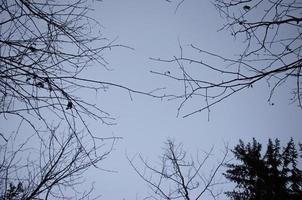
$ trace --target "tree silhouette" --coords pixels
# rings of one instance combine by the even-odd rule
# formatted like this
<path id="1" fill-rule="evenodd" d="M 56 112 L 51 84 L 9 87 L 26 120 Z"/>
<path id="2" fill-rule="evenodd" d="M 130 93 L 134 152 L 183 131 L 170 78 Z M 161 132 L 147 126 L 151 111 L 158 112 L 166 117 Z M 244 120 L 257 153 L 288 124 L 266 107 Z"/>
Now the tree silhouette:
<path id="1" fill-rule="evenodd" d="M 298 152 L 292 138 L 282 150 L 278 139 L 273 142 L 269 140 L 265 154 L 262 157 L 262 145 L 253 138 L 253 142 L 245 144 L 241 139 L 233 151 L 235 158 L 239 161 L 232 164 L 228 163 L 226 165 L 228 169 L 224 174 L 227 179 L 235 183 L 235 189 L 226 193 L 230 199 L 239 200 L 283 200 L 281 199 L 297 200 L 302 198 L 302 171 L 298 167 Z"/>
<path id="2" fill-rule="evenodd" d="M 33 134 L 31 138 L 26 138 L 25 142 L 20 142 L 16 139 L 16 135 L 11 135 L 7 143 L 0 145 L 0 200 L 13 200 L 52 199 L 90 199 L 97 194 L 92 193 L 94 188 L 89 182 L 85 181 L 84 172 L 91 167 L 95 167 L 101 169 L 98 163 L 106 158 L 111 153 L 114 142 L 108 148 L 103 144 L 98 144 L 97 149 L 85 147 L 92 144 L 87 143 L 84 147 L 77 140 L 85 140 L 86 134 L 79 134 L 75 140 L 75 134 L 63 134 L 55 133 L 51 135 L 42 136 L 44 141 L 33 146 L 32 143 L 37 141 Z M 86 187 L 81 187 L 84 182 Z M 97 151 L 100 155 L 95 155 Z"/>
<path id="3" fill-rule="evenodd" d="M 157 71 L 152 71 L 152 73 L 171 79 L 180 83 L 183 87 L 183 91 L 179 94 L 175 94 L 175 99 L 180 99 L 180 104 L 178 110 L 179 115 L 185 105 L 191 102 L 198 103 L 198 108 L 182 115 L 186 117 L 205 110 L 210 112 L 210 108 L 235 94 L 248 89 L 252 89 L 258 83 L 267 84 L 270 90 L 268 97 L 268 101 L 271 105 L 275 105 L 272 99 L 278 88 L 283 84 L 288 83 L 289 85 L 290 102 L 297 104 L 299 108 L 302 108 L 301 97 L 302 99 L 301 64 L 301 43 L 302 19 L 300 14 L 302 7 L 301 2 L 282 0 L 278 1 L 226 0 L 214 0 L 213 4 L 226 22 L 220 30 L 228 30 L 234 38 L 243 42 L 245 47 L 236 57 L 230 58 L 201 48 L 194 44 L 188 44 L 188 46 L 180 46 L 181 52 L 179 56 L 175 56 L 170 59 L 152 58 L 152 60 L 169 63 L 175 63 L 179 71 L 175 71 L 168 73 Z M 187 48 L 190 54 L 186 56 Z M 197 52 L 196 56 L 191 52 Z"/>
<path id="4" fill-rule="evenodd" d="M 190 157 L 184 149 L 182 144 L 175 144 L 175 141 L 171 140 L 167 140 L 164 151 L 161 157 L 161 163 L 158 167 L 154 167 L 140 156 L 138 157 L 145 169 L 141 170 L 134 164 L 134 158 L 132 159 L 128 158 L 128 160 L 135 171 L 148 185 L 151 191 L 150 196 L 146 197 L 146 199 L 164 199 L 168 200 L 175 199 L 182 199 L 186 200 L 195 199 L 201 199 L 204 197 L 210 197 L 215 200 L 221 193 L 214 187 L 223 183 L 216 177 L 223 165 L 229 151 L 226 150 L 222 159 L 208 174 L 204 173 L 206 166 L 206 164 L 212 155 L 213 148 L 208 152 L 203 152 L 205 153 L 204 157 L 197 155 L 196 159 Z"/>
<path id="5" fill-rule="evenodd" d="M 101 25 L 87 14 L 91 10 L 85 0 L 71 1 L 68 5 L 64 2 L 45 0 L 37 2 L 26 0 L 7 1 L 3 0 L 0 9 L 1 18 L 0 25 L 1 32 L 0 45 L 0 92 L 1 96 L 0 107 L 0 115 L 20 118 L 27 122 L 36 132 L 40 132 L 35 122 L 37 120 L 40 128 L 42 121 L 47 130 L 51 131 L 50 124 L 55 120 L 65 124 L 71 129 L 77 132 L 77 127 L 89 129 L 86 122 L 86 118 L 92 118 L 106 124 L 112 124 L 114 119 L 109 114 L 79 92 L 92 91 L 105 91 L 110 87 L 117 87 L 127 91 L 157 97 L 151 93 L 137 91 L 122 85 L 89 78 L 85 72 L 95 65 L 106 68 L 107 63 L 103 55 L 107 49 L 111 49 L 115 47 L 128 47 L 115 44 L 100 34 Z"/>
<path id="6" fill-rule="evenodd" d="M 46 199 L 50 197 L 64 198 L 63 190 L 74 189 L 77 194 L 75 187 L 83 172 L 92 166 L 98 167 L 98 163 L 106 157 L 111 150 L 112 145 L 118 137 L 106 137 L 99 133 L 93 133 L 88 126 L 90 120 L 108 125 L 115 123 L 113 117 L 99 105 L 94 102 L 88 92 L 105 92 L 110 87 L 120 88 L 130 94 L 135 93 L 161 98 L 151 92 L 143 92 L 131 89 L 123 85 L 91 78 L 88 70 L 102 69 L 107 70 L 107 63 L 103 55 L 106 51 L 116 47 L 128 47 L 116 44 L 114 40 L 110 40 L 103 36 L 99 22 L 93 19 L 89 13 L 91 9 L 89 0 L 72 0 L 67 2 L 56 0 L 1 0 L 0 9 L 0 115 L 5 126 L 1 126 L 1 142 L 0 181 L 1 199 L 17 199 L 20 195 L 24 199 Z M 12 123 L 13 131 L 8 128 Z M 85 195 L 79 198 L 90 198 Z M 109 148 L 103 148 L 109 144 Z"/>

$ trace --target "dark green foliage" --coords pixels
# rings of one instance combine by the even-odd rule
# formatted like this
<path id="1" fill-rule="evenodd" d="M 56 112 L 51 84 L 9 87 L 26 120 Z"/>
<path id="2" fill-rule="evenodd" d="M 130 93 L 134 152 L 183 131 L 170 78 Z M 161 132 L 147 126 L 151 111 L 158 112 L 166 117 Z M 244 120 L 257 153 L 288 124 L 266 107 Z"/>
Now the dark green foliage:
<path id="1" fill-rule="evenodd" d="M 274 142 L 270 139 L 268 142 L 267 149 L 264 155 L 261 155 L 262 145 L 253 139 L 252 143 L 247 143 L 246 146 L 242 140 L 240 140 L 238 145 L 232 151 L 239 162 L 226 164 L 228 169 L 224 175 L 227 179 L 235 183 L 236 185 L 233 191 L 226 192 L 226 194 L 230 199 L 237 200 L 302 200 L 302 171 L 298 167 L 298 160 L 301 156 L 296 148 L 294 141 L 291 139 L 284 148 L 281 149 L 279 140 L 277 138 Z M 302 152 L 302 146 L 300 143 L 300 152 Z"/>

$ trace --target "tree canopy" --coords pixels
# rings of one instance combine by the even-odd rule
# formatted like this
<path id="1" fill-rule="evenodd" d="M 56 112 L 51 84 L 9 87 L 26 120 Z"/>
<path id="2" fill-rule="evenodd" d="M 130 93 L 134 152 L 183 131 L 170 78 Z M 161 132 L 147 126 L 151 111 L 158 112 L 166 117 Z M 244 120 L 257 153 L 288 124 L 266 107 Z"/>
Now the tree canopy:
<path id="1" fill-rule="evenodd" d="M 89 198 L 90 191 L 89 187 L 85 188 L 79 193 L 75 186 L 83 181 L 82 173 L 91 166 L 98 167 L 98 163 L 108 156 L 117 137 L 106 137 L 101 134 L 94 134 L 88 125 L 90 120 L 102 124 L 110 125 L 115 123 L 110 114 L 94 102 L 90 95 L 85 95 L 87 91 L 94 92 L 106 91 L 110 86 L 120 88 L 126 91 L 154 96 L 151 91 L 146 93 L 131 89 L 123 85 L 91 78 L 86 72 L 92 68 L 107 70 L 107 62 L 104 56 L 105 51 L 117 47 L 127 47 L 118 44 L 102 35 L 100 23 L 90 16 L 91 9 L 89 0 L 73 0 L 69 1 L 49 0 L 34 1 L 30 0 L 1 0 L 0 7 L 0 117 L 7 124 L 0 133 L 0 199 L 16 199 L 22 195 L 22 199 L 51 198 Z M 61 191 L 70 189 L 68 195 Z M 12 122 L 13 132 L 8 128 Z"/>
<path id="2" fill-rule="evenodd" d="M 274 142 L 270 139 L 268 142 L 266 151 L 263 155 L 262 145 L 254 138 L 253 141 L 246 144 L 240 139 L 239 143 L 232 151 L 238 162 L 226 164 L 227 170 L 224 174 L 226 178 L 235 184 L 235 189 L 226 193 L 229 198 L 235 200 L 282 200 L 286 199 L 291 200 L 297 200 L 302 198 L 302 171 L 298 167 L 298 163 L 301 158 L 301 144 L 299 152 L 292 138 L 282 149 L 278 138 Z"/>

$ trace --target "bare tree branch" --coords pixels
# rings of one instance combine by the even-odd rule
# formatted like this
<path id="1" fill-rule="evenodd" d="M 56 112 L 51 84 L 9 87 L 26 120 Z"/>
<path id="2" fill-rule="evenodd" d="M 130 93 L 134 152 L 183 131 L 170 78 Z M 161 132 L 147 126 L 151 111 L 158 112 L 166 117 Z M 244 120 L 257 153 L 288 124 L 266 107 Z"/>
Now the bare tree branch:
<path id="1" fill-rule="evenodd" d="M 150 92 L 142 92 L 117 83 L 112 83 L 100 80 L 91 79 L 85 72 L 93 65 L 103 66 L 106 71 L 107 62 L 103 56 L 104 51 L 119 47 L 129 48 L 104 38 L 99 32 L 101 25 L 87 14 L 90 10 L 85 0 L 74 0 L 67 4 L 65 2 L 45 0 L 41 1 L 21 0 L 8 1 L 2 0 L 0 11 L 1 16 L 0 27 L 1 34 L 0 41 L 0 115 L 5 116 L 13 115 L 31 121 L 36 120 L 39 124 L 43 122 L 46 129 L 51 131 L 49 125 L 54 120 L 63 121 L 67 128 L 75 131 L 83 127 L 92 135 L 87 125 L 86 119 L 92 118 L 108 125 L 114 124 L 114 117 L 87 98 L 79 94 L 88 90 L 97 91 L 105 91 L 110 87 L 116 87 L 134 93 L 145 95 L 155 98 L 162 98 L 166 96 Z M 32 122 L 35 131 L 39 131 L 36 124 Z"/>
<path id="2" fill-rule="evenodd" d="M 145 92 L 133 89 L 121 84 L 101 80 L 104 76 L 100 73 L 99 79 L 94 79 L 90 75 L 102 72 L 94 72 L 96 66 L 102 70 L 108 70 L 108 64 L 104 56 L 107 50 L 114 48 L 131 48 L 123 45 L 117 44 L 115 40 L 109 40 L 101 34 L 102 28 L 98 21 L 90 17 L 90 0 L 72 0 L 67 2 L 56 0 L 1 0 L 0 7 L 0 116 L 4 122 L 14 122 L 13 126 L 20 121 L 17 133 L 31 141 L 33 131 L 34 142 L 25 142 L 21 145 L 15 142 L 17 137 L 5 126 L 0 136 L 5 143 L 1 146 L 1 152 L 0 183 L 1 192 L 0 199 L 37 199 L 60 198 L 66 199 L 68 195 L 64 195 L 64 190 L 73 190 L 77 193 L 76 185 L 81 182 L 82 173 L 91 166 L 99 168 L 98 163 L 107 157 L 113 146 L 106 150 L 102 148 L 108 143 L 113 145 L 119 137 L 107 137 L 102 134 L 93 133 L 89 128 L 90 120 L 108 125 L 115 124 L 115 119 L 89 96 L 89 92 L 103 92 L 113 87 L 121 89 L 130 94 L 134 93 L 160 99 L 166 96 L 161 94 L 161 89 L 156 89 L 149 92 Z M 91 190 L 81 196 L 75 196 L 79 199 L 89 198 Z M 35 158 L 29 153 L 38 151 Z M 36 148 L 40 145 L 40 149 Z"/>
<path id="3" fill-rule="evenodd" d="M 257 1 L 245 0 L 215 0 L 213 4 L 217 9 L 220 14 L 226 21 L 221 30 L 228 30 L 237 39 L 243 40 L 246 48 L 236 58 L 227 58 L 200 48 L 196 45 L 190 44 L 185 48 L 180 46 L 181 51 L 180 56 L 175 56 L 171 59 L 159 59 L 151 58 L 152 60 L 169 63 L 174 63 L 179 70 L 164 72 L 151 72 L 179 82 L 184 85 L 182 93 L 174 95 L 174 99 L 180 99 L 180 104 L 178 110 L 178 114 L 182 111 L 185 105 L 195 101 L 196 98 L 198 103 L 198 108 L 193 111 L 186 111 L 182 116 L 187 117 L 205 110 L 210 111 L 209 108 L 222 101 L 241 91 L 253 88 L 258 83 L 267 83 L 270 89 L 268 97 L 268 102 L 273 105 L 272 99 L 278 88 L 282 84 L 289 83 L 291 88 L 290 95 L 291 95 L 290 102 L 297 104 L 299 108 L 302 108 L 301 101 L 302 96 L 301 85 L 301 67 L 302 59 L 301 55 L 302 33 L 301 3 L 295 0 L 291 1 L 279 0 L 281 1 L 267 1 L 261 0 Z M 184 49 L 194 50 L 196 54 L 185 55 Z M 200 102 L 199 98 L 205 100 Z M 291 84 L 295 81 L 295 85 Z"/>
<path id="4" fill-rule="evenodd" d="M 166 144 L 166 148 L 161 158 L 161 165 L 158 167 L 154 167 L 140 156 L 139 157 L 140 162 L 144 165 L 144 169 L 139 171 L 138 165 L 134 164 L 135 157 L 131 159 L 127 156 L 129 162 L 135 171 L 149 186 L 152 192 L 149 198 L 154 199 L 165 199 L 169 200 L 176 199 L 183 199 L 187 200 L 194 199 L 200 199 L 207 194 L 215 200 L 218 194 L 214 193 L 212 187 L 218 184 L 215 179 L 218 172 L 222 167 L 225 162 L 228 152 L 226 147 L 223 158 L 207 177 L 202 173 L 202 169 L 206 167 L 205 165 L 211 155 L 213 147 L 210 152 L 206 152 L 205 156 L 200 162 L 199 158 L 187 160 L 187 155 L 181 144 L 177 145 L 172 140 L 168 140 Z"/>
<path id="5" fill-rule="evenodd" d="M 77 199 L 88 199 L 91 193 L 93 188 L 87 191 L 81 187 L 82 194 L 75 188 L 84 181 L 83 176 L 85 171 L 92 166 L 98 167 L 98 163 L 106 158 L 112 150 L 113 142 L 109 147 L 105 147 L 103 143 L 95 149 L 91 149 L 87 152 L 88 148 L 84 148 L 87 144 L 84 145 L 79 143 L 74 134 L 57 133 L 46 137 L 42 140 L 48 143 L 33 146 L 31 143 L 37 139 L 37 135 L 35 134 L 20 143 L 16 138 L 17 135 L 11 135 L 7 143 L 0 146 L 1 161 L 0 162 L 0 199 L 47 199 L 51 198 L 62 199 L 70 198 Z M 78 138 L 83 140 L 86 136 L 79 133 Z"/>

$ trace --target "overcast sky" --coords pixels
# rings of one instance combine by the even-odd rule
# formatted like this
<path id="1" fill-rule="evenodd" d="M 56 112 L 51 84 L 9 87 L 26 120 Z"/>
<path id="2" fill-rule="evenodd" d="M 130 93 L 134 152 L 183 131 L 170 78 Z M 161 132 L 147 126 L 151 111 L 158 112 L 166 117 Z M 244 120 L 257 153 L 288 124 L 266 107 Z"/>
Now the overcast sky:
<path id="1" fill-rule="evenodd" d="M 237 144 L 240 138 L 247 142 L 254 138 L 266 145 L 268 138 L 279 138 L 284 145 L 292 136 L 297 143 L 302 140 L 301 132 L 302 128 L 302 111 L 298 109 L 297 105 L 289 103 L 291 83 L 285 84 L 278 89 L 273 99 L 274 107 L 268 103 L 269 89 L 264 81 L 247 90 L 243 91 L 214 106 L 211 110 L 209 121 L 207 111 L 182 119 L 182 115 L 194 110 L 197 105 L 188 105 L 182 110 L 181 115 L 177 118 L 177 111 L 180 101 L 166 99 L 162 100 L 132 93 L 132 101 L 127 91 L 116 88 L 112 88 L 105 93 L 89 96 L 88 98 L 96 99 L 97 104 L 115 117 L 118 125 L 108 126 L 89 122 L 90 130 L 95 133 L 99 134 L 103 137 L 113 135 L 121 137 L 112 153 L 100 166 L 117 172 L 113 173 L 92 169 L 87 172 L 86 180 L 95 182 L 96 193 L 101 194 L 103 199 L 116 200 L 123 200 L 142 199 L 147 195 L 148 187 L 138 176 L 131 167 L 126 158 L 126 154 L 130 157 L 140 154 L 152 163 L 156 164 L 164 146 L 164 142 L 169 138 L 173 138 L 178 143 L 183 143 L 185 149 L 194 155 L 197 151 L 208 150 L 214 146 L 215 150 L 215 155 L 205 171 L 206 174 L 223 155 L 224 144 L 228 143 L 231 148 Z M 194 44 L 206 50 L 229 57 L 239 53 L 243 46 L 242 42 L 233 39 L 227 31 L 216 31 L 223 25 L 224 21 L 219 15 L 210 1 L 200 0 L 186 0 L 175 13 L 176 4 L 167 2 L 163 0 L 103 0 L 105 1 L 92 3 L 94 10 L 91 15 L 104 26 L 101 31 L 107 38 L 116 39 L 116 43 L 126 45 L 134 49 L 116 48 L 103 54 L 108 61 L 110 70 L 89 70 L 89 78 L 117 83 L 138 90 L 147 92 L 157 88 L 166 88 L 165 93 L 178 93 L 182 92 L 180 83 L 172 82 L 162 77 L 154 75 L 150 71 L 164 72 L 168 70 L 174 73 L 173 66 L 150 60 L 149 57 L 160 58 L 172 58 L 180 54 L 179 43 L 183 46 Z M 190 51 L 185 51 L 186 55 L 190 55 Z M 84 184 L 84 188 L 89 186 Z"/>
<path id="2" fill-rule="evenodd" d="M 117 144 L 113 153 L 105 163 L 104 167 L 118 171 L 117 173 L 107 173 L 95 171 L 91 174 L 96 180 L 96 187 L 105 199 L 142 199 L 146 194 L 147 185 L 134 173 L 125 157 L 126 152 L 130 157 L 139 152 L 150 161 L 155 161 L 162 151 L 164 141 L 168 138 L 173 138 L 178 142 L 182 142 L 185 148 L 194 153 L 198 150 L 208 150 L 214 145 L 217 152 L 217 159 L 222 156 L 222 152 L 224 141 L 232 147 L 241 139 L 249 142 L 253 137 L 265 144 L 269 138 L 278 138 L 284 143 L 292 137 L 297 141 L 301 141 L 302 113 L 295 104 L 289 104 L 289 85 L 285 85 L 279 89 L 273 100 L 276 105 L 272 106 L 267 102 L 269 91 L 266 84 L 263 82 L 255 85 L 252 90 L 246 90 L 222 102 L 211 109 L 210 121 L 207 120 L 207 112 L 203 112 L 187 118 L 176 117 L 179 102 L 154 99 L 144 96 L 134 95 L 132 102 L 127 92 L 113 88 L 103 97 L 99 97 L 103 107 L 117 117 L 117 125 L 112 127 L 95 126 L 95 130 L 105 133 L 123 137 Z M 206 50 L 212 51 L 227 56 L 239 54 L 242 47 L 241 41 L 235 41 L 227 31 L 216 32 L 224 22 L 210 1 L 192 0 L 185 1 L 175 14 L 175 4 L 170 4 L 162 0 L 108 0 L 93 4 L 95 9 L 93 15 L 104 27 L 103 32 L 107 37 L 118 38 L 116 42 L 133 47 L 136 50 L 120 49 L 115 49 L 106 54 L 110 66 L 113 70 L 102 75 L 93 75 L 137 89 L 147 91 L 160 87 L 168 87 L 167 92 L 177 92 L 179 86 L 149 72 L 151 70 L 164 72 L 167 68 L 166 64 L 152 61 L 148 57 L 172 58 L 179 55 L 179 40 L 182 45 L 195 44 Z M 186 106 L 184 113 L 193 109 Z"/>

